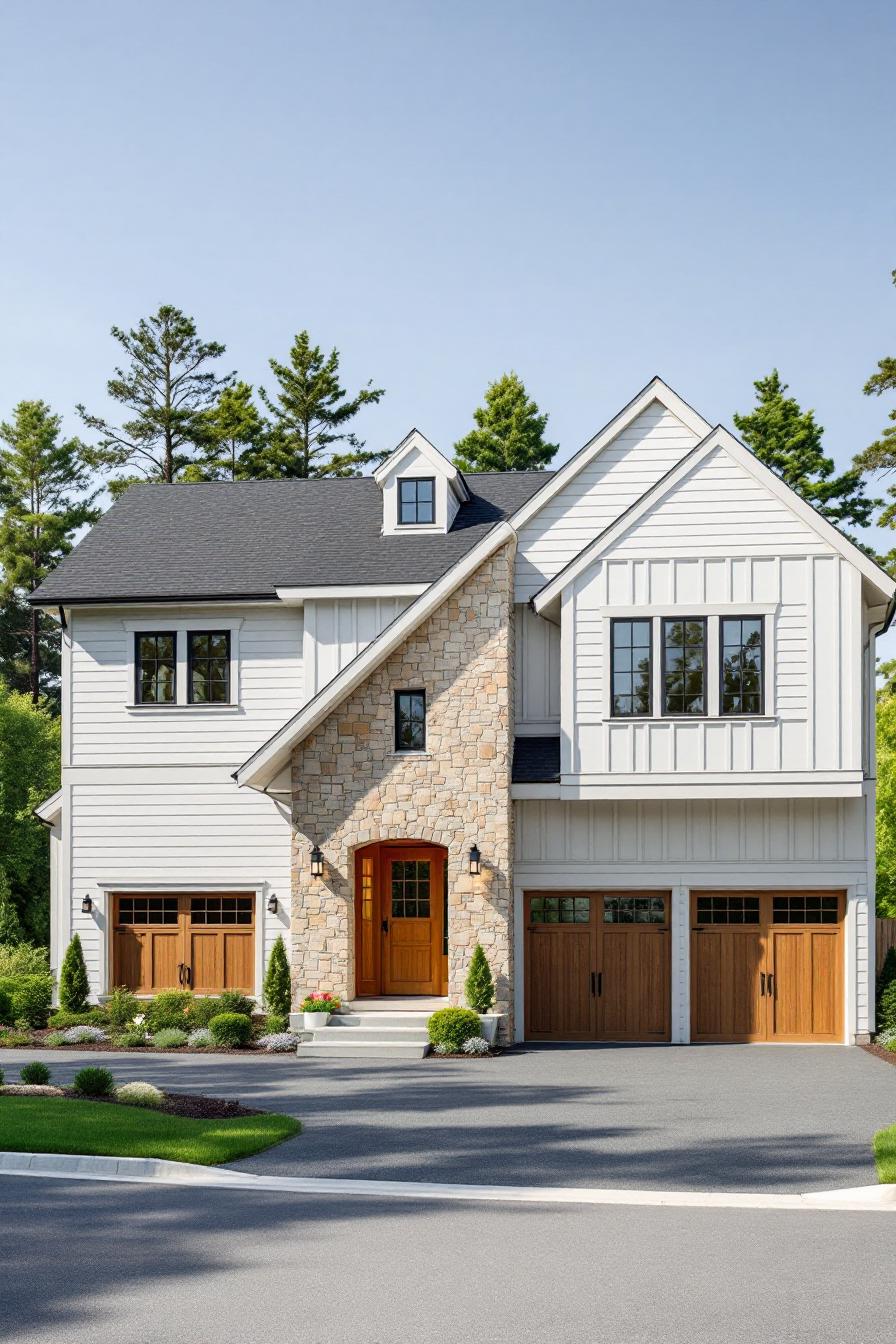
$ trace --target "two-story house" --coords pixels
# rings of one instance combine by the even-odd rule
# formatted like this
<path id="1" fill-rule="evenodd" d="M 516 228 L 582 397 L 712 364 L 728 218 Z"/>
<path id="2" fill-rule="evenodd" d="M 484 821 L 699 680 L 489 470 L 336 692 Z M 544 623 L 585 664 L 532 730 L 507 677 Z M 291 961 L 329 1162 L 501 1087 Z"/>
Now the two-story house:
<path id="1" fill-rule="evenodd" d="M 894 582 L 720 427 L 713 427 L 656 378 L 558 472 L 464 475 L 415 430 L 370 478 L 132 487 L 32 597 L 58 614 L 63 630 L 63 787 L 39 811 L 52 830 L 52 964 L 79 931 L 96 997 L 123 983 L 146 995 L 180 984 L 208 994 L 229 986 L 259 994 L 267 952 L 279 933 L 290 946 L 296 994 L 328 988 L 355 1002 L 459 1000 L 472 947 L 482 942 L 497 980 L 498 1006 L 514 1039 L 645 1041 L 857 1041 L 873 1028 L 874 641 L 892 613 Z"/>

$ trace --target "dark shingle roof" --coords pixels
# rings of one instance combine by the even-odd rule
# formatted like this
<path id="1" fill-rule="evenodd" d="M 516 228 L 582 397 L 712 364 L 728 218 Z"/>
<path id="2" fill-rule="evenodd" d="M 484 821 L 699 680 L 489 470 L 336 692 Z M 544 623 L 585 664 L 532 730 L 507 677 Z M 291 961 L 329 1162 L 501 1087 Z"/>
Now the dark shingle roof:
<path id="1" fill-rule="evenodd" d="M 548 480 L 552 472 L 470 474 L 465 477 L 473 498 L 461 507 L 448 535 L 382 536 L 382 493 L 372 478 L 327 479 L 132 486 L 33 594 L 32 602 L 48 605 L 171 599 L 274 598 L 274 587 L 432 582 L 450 568 L 496 524 L 516 510 Z"/>
<path id="2" fill-rule="evenodd" d="M 560 736 L 516 736 L 514 744 L 512 783 L 528 783 L 557 782 L 560 776 Z"/>

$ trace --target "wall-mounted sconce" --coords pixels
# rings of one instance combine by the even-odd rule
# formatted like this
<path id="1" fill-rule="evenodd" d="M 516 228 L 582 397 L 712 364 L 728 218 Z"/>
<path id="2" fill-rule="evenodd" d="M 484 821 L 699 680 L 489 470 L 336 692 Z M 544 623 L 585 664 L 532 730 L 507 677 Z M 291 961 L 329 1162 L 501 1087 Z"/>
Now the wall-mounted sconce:
<path id="1" fill-rule="evenodd" d="M 470 875 L 477 876 L 481 873 L 481 854 L 478 846 L 474 843 L 469 852 L 469 869 Z"/>
<path id="2" fill-rule="evenodd" d="M 82 914 L 91 914 L 93 907 L 93 902 L 91 897 L 89 894 L 84 896 L 81 905 Z"/>
<path id="3" fill-rule="evenodd" d="M 274 914 L 278 913 L 278 899 L 275 894 L 271 894 L 267 903 L 267 909 L 269 913 Z"/>
<path id="4" fill-rule="evenodd" d="M 319 846 L 315 844 L 311 851 L 310 860 L 310 869 L 312 877 L 319 878 L 323 876 L 324 860 L 323 854 Z"/>

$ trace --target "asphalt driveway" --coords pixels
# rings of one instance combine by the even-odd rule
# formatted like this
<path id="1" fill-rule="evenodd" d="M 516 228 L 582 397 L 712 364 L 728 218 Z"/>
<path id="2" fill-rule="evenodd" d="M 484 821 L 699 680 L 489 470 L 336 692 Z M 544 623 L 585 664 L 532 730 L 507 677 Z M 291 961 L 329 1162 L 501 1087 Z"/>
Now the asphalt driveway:
<path id="1" fill-rule="evenodd" d="M 84 1062 L 109 1064 L 119 1081 L 146 1079 L 164 1087 L 227 1096 L 299 1116 L 305 1127 L 303 1135 L 236 1165 L 246 1170 L 275 1174 L 484 1183 L 575 1185 L 634 1188 L 798 1191 L 868 1184 L 877 1181 L 869 1143 L 875 1130 L 896 1121 L 896 1068 L 858 1049 L 833 1046 L 716 1046 L 670 1047 L 557 1046 L 520 1048 L 485 1060 L 404 1062 L 303 1060 L 292 1057 L 42 1053 L 59 1081 L 67 1081 Z M 0 1051 L 0 1062 L 10 1082 L 29 1055 L 21 1051 Z"/>

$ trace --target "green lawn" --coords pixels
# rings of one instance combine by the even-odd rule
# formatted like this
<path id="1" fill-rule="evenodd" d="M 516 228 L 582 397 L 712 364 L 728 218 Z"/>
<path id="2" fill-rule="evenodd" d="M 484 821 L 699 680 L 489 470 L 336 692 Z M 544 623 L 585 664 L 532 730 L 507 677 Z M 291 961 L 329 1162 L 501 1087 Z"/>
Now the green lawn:
<path id="1" fill-rule="evenodd" d="M 877 1132 L 874 1138 L 873 1145 L 880 1183 L 896 1183 L 896 1124 Z"/>
<path id="2" fill-rule="evenodd" d="M 292 1117 L 274 1113 L 215 1120 L 186 1118 L 138 1107 L 50 1097 L 0 1096 L 0 1150 L 155 1158 L 210 1165 L 220 1164 L 251 1155 L 298 1134 L 302 1125 Z"/>

